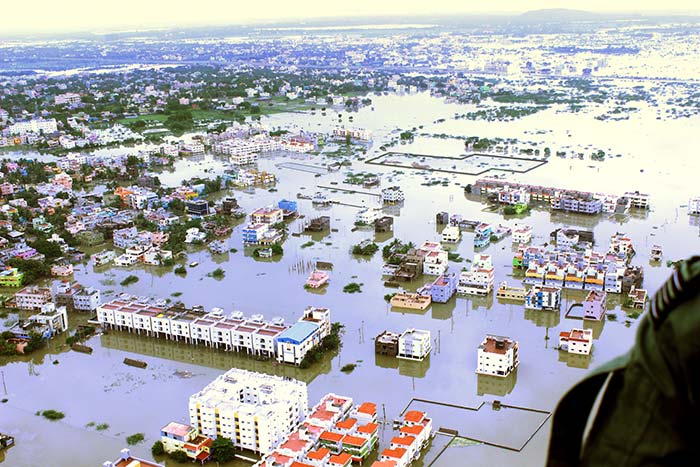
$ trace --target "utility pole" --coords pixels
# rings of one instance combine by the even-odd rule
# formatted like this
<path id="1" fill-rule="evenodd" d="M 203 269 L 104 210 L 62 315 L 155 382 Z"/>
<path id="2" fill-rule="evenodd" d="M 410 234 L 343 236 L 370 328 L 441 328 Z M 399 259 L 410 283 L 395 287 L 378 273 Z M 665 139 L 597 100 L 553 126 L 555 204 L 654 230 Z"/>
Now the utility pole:
<path id="1" fill-rule="evenodd" d="M 2 375 L 2 380 L 4 392 L 5 395 L 7 395 L 7 390 L 5 380 L 4 371 L 0 371 L 1 377 Z"/>

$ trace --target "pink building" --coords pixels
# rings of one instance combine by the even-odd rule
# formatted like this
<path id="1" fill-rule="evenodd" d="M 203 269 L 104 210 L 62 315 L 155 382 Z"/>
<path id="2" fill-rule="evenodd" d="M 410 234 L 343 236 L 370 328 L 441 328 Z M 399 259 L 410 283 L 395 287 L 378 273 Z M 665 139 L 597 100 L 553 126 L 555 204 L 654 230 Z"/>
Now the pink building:
<path id="1" fill-rule="evenodd" d="M 306 281 L 306 285 L 311 288 L 318 288 L 323 286 L 327 284 L 329 280 L 329 274 L 325 272 L 321 271 L 314 270 Z"/>

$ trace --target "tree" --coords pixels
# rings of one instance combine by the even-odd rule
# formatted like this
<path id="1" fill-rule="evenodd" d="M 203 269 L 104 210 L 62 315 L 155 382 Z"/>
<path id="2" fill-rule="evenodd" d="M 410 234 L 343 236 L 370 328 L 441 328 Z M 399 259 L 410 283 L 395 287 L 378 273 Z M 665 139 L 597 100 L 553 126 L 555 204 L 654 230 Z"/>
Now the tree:
<path id="1" fill-rule="evenodd" d="M 62 252 L 60 247 L 57 242 L 52 242 L 43 239 L 39 239 L 29 245 L 38 251 L 37 252 L 45 255 L 47 259 L 54 259 L 62 256 Z"/>
<path id="2" fill-rule="evenodd" d="M 152 455 L 155 457 L 163 455 L 165 452 L 164 446 L 162 442 L 163 441 L 157 440 L 153 445 L 151 449 Z"/>
<path id="3" fill-rule="evenodd" d="M 235 447 L 233 443 L 230 439 L 222 437 L 217 437 L 213 442 L 210 449 L 211 454 L 213 461 L 224 463 L 233 460 L 235 456 Z"/>

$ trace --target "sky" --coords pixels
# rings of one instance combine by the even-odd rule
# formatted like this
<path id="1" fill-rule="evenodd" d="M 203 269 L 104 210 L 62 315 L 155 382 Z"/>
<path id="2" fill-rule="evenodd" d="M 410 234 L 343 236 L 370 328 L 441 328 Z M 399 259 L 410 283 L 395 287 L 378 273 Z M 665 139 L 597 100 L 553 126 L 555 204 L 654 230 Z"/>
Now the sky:
<path id="1" fill-rule="evenodd" d="M 547 8 L 566 8 L 605 12 L 659 12 L 661 7 L 668 11 L 699 14 L 700 6 L 698 0 L 666 0 L 662 2 L 646 0 L 499 0 L 492 1 L 476 0 L 352 0 L 348 1 L 334 0 L 131 0 L 34 0 L 29 3 L 8 0 L 3 2 L 2 15 L 4 19 L 0 28 L 6 34 L 28 33 L 121 30 L 231 24 L 240 24 L 334 17 L 361 16 L 483 14 L 488 13 L 507 14 Z"/>

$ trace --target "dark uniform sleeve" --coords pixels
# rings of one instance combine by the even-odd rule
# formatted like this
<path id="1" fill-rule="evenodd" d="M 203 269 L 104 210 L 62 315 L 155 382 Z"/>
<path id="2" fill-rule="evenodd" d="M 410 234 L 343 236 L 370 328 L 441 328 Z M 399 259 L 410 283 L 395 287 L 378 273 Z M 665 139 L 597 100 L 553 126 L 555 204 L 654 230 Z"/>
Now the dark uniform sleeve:
<path id="1" fill-rule="evenodd" d="M 678 266 L 671 277 L 652 299 L 648 311 L 641 319 L 635 344 L 627 356 L 615 360 L 595 371 L 565 395 L 554 414 L 547 466 L 623 466 L 700 465 L 700 414 L 698 410 L 700 383 L 700 258 L 695 257 Z M 600 400 L 597 412 L 591 413 L 595 400 Z M 585 433 L 589 417 L 592 422 L 589 432 Z"/>

